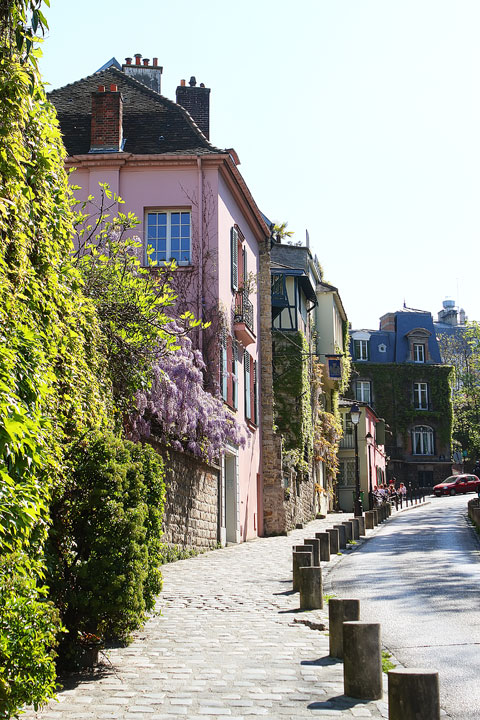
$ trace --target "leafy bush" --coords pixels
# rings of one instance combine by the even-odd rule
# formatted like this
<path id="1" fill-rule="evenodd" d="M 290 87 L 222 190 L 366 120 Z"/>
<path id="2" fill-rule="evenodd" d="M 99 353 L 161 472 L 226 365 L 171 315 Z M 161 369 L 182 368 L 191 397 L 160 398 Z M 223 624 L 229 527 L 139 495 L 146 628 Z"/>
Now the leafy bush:
<path id="1" fill-rule="evenodd" d="M 49 696 L 54 695 L 56 674 L 53 648 L 56 644 L 55 631 L 58 625 L 58 613 L 51 603 L 44 600 L 45 590 L 37 586 L 36 579 L 30 575 L 18 573 L 17 568 L 25 567 L 26 561 L 19 552 L 0 559 L 0 717 L 5 718 L 11 717 L 25 703 L 33 704 L 36 708 Z"/>
<path id="2" fill-rule="evenodd" d="M 52 527 L 48 544 L 50 575 L 48 579 L 51 595 L 60 609 L 62 620 L 69 634 L 62 639 L 61 652 L 70 652 L 81 634 L 95 635 L 105 639 L 127 639 L 130 633 L 142 624 L 148 611 L 153 608 L 155 595 L 161 590 L 160 558 L 161 554 L 161 527 L 164 493 L 164 477 L 163 462 L 152 448 L 126 442 L 109 433 L 83 441 L 73 450 L 70 457 L 71 473 L 52 507 Z"/>
<path id="3" fill-rule="evenodd" d="M 41 0 L 11 0 L 0 4 L 0 484 L 0 715 L 12 717 L 27 702 L 41 704 L 54 694 L 53 653 L 59 618 L 44 598 L 42 571 L 42 551 L 46 530 L 51 486 L 62 477 L 64 448 L 88 430 L 108 426 L 111 402 L 103 357 L 99 349 L 100 332 L 93 303 L 82 295 L 81 278 L 70 258 L 73 219 L 70 190 L 63 167 L 64 151 L 54 112 L 47 100 L 35 65 L 38 54 L 31 49 L 34 33 L 45 24 L 40 11 Z M 32 19 L 32 26 L 27 28 L 27 17 Z"/>

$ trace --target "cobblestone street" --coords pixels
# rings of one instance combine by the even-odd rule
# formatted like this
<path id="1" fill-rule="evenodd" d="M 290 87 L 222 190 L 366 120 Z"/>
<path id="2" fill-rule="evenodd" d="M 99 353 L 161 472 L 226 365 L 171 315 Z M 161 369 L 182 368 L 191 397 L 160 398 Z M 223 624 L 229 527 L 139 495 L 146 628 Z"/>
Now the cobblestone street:
<path id="1" fill-rule="evenodd" d="M 304 623 L 324 623 L 328 611 L 299 612 L 299 595 L 291 593 L 291 546 L 338 521 L 332 514 L 327 520 L 317 520 L 285 537 L 265 538 L 215 551 L 164 566 L 164 589 L 157 601 L 158 616 L 152 617 L 130 646 L 108 651 L 108 658 L 91 679 L 83 679 L 59 693 L 58 700 L 39 712 L 28 710 L 25 717 L 46 720 L 81 720 L 106 718 L 166 720 L 178 716 L 201 720 L 239 720 L 260 715 L 265 720 L 282 720 L 312 717 L 326 718 L 388 717 L 386 701 L 358 702 L 343 695 L 343 665 L 328 658 L 328 634 Z M 330 566 L 341 558 L 334 558 Z"/>

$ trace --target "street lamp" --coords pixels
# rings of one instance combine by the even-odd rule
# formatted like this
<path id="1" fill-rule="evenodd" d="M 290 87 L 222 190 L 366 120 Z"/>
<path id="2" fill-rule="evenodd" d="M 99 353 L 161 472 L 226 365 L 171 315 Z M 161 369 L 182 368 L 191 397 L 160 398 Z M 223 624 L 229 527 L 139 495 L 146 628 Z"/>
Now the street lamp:
<path id="1" fill-rule="evenodd" d="M 358 425 L 360 418 L 360 410 L 357 404 L 353 404 L 350 409 L 350 418 L 354 428 L 355 454 L 355 490 L 354 513 L 354 517 L 362 516 L 363 512 L 360 493 L 359 461 L 358 452 Z"/>

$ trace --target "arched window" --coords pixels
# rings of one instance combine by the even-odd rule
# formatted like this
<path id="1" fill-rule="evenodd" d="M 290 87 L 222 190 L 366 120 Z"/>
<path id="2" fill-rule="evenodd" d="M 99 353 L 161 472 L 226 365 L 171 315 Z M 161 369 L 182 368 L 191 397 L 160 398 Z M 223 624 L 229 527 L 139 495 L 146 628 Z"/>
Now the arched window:
<path id="1" fill-rule="evenodd" d="M 425 426 L 417 426 L 412 429 L 412 454 L 417 455 L 434 455 L 434 434 L 432 428 Z"/>

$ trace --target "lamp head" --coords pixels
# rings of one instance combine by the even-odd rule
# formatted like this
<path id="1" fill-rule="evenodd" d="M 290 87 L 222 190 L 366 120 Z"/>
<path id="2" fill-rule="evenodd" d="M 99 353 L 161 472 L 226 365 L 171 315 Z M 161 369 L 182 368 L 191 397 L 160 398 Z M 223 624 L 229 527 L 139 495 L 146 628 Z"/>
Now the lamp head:
<path id="1" fill-rule="evenodd" d="M 360 414 L 360 409 L 357 404 L 353 404 L 350 409 L 350 414 L 351 422 L 355 425 L 359 424 Z"/>

